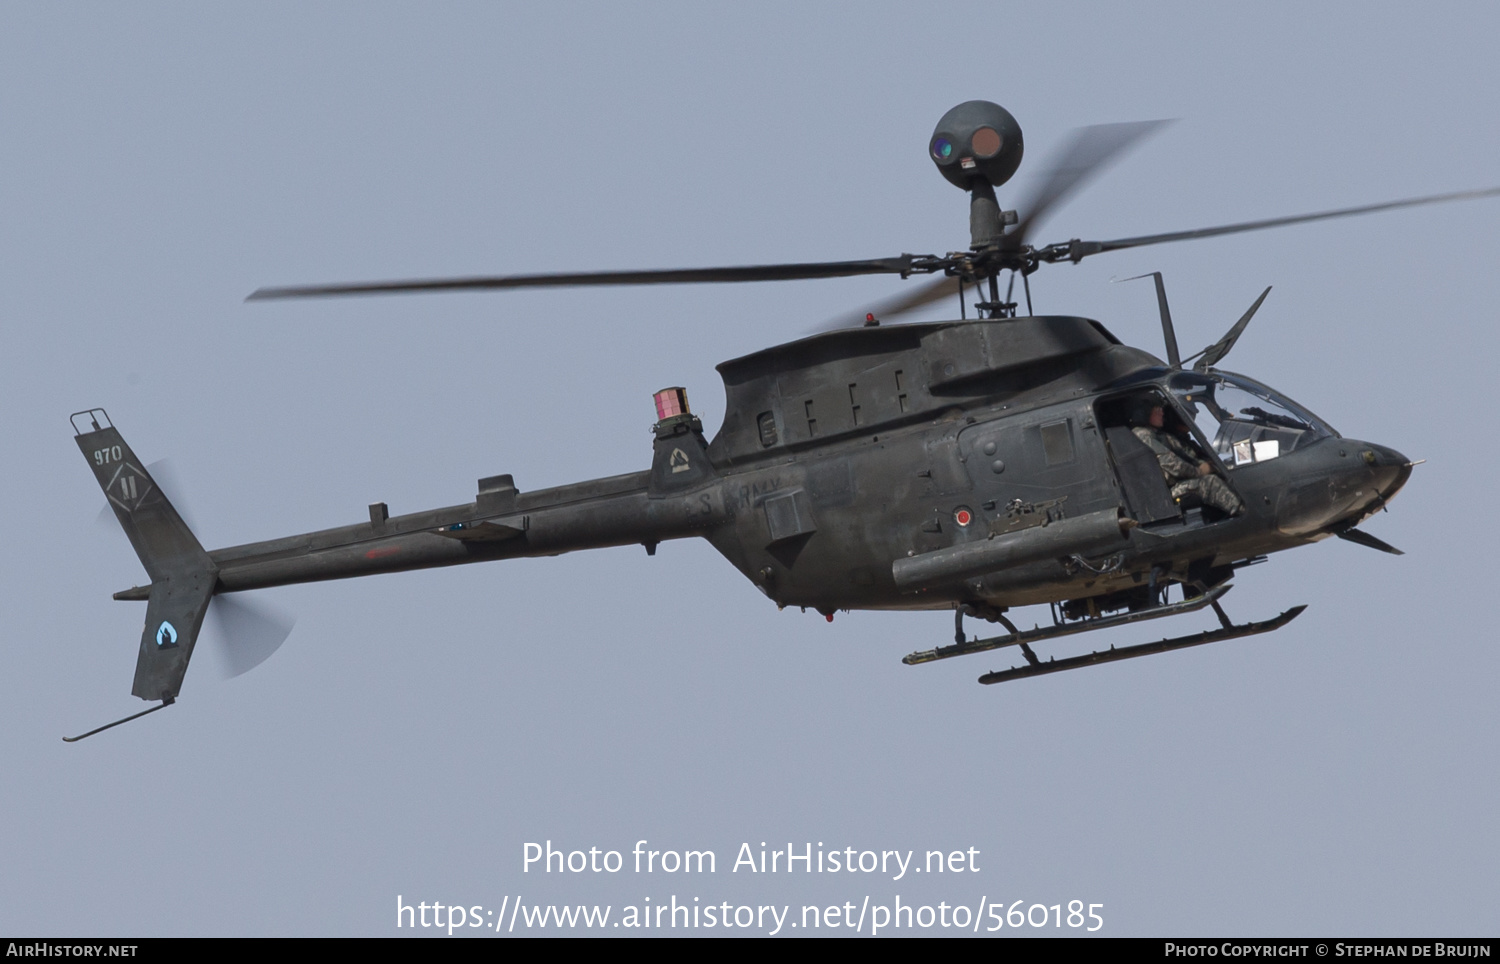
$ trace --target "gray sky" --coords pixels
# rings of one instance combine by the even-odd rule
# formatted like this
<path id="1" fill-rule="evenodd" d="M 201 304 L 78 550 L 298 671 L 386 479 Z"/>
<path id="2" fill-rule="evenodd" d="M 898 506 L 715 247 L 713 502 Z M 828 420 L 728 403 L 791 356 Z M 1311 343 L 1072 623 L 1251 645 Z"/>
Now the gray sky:
<path id="1" fill-rule="evenodd" d="M 57 739 L 137 710 L 129 691 L 143 609 L 108 597 L 145 577 L 123 537 L 94 525 L 102 497 L 71 439 L 69 412 L 103 405 L 143 460 L 171 458 L 202 543 L 215 547 L 360 520 L 376 499 L 396 513 L 472 500 L 476 478 L 511 471 L 522 490 L 648 467 L 652 391 L 683 383 L 710 428 L 724 412 L 716 362 L 801 335 L 825 318 L 894 291 L 893 278 L 630 291 L 538 292 L 244 305 L 258 285 L 488 272 L 683 266 L 875 257 L 964 247 L 967 202 L 923 156 L 933 124 L 955 102 L 991 98 L 1017 115 L 1029 145 L 1017 188 L 1073 126 L 1122 120 L 1179 118 L 1054 215 L 1038 240 L 1118 237 L 1500 184 L 1500 12 L 1491 4 L 1022 5 L 570 5 L 6 5 L 0 9 L 0 388 L 11 464 L 3 573 L 11 625 L 2 684 L 0 932 L 46 935 L 396 935 L 395 897 L 427 902 L 705 903 L 1101 903 L 1108 935 L 1493 935 L 1498 928 L 1495 679 L 1491 425 L 1500 201 L 1484 201 L 1103 256 L 1033 277 L 1037 310 L 1096 316 L 1122 338 L 1156 352 L 1161 341 L 1149 284 L 1108 285 L 1109 278 L 1163 270 L 1185 352 L 1215 340 L 1268 283 L 1276 288 L 1225 365 L 1277 386 L 1349 434 L 1429 460 L 1370 531 L 1408 551 L 1399 559 L 1333 540 L 1242 572 L 1225 605 L 1240 620 L 1310 603 L 1301 619 L 1273 635 L 991 688 L 974 683 L 1004 655 L 907 668 L 899 656 L 949 639 L 951 616 L 780 613 L 704 542 L 618 550 L 274 590 L 259 596 L 299 618 L 291 640 L 260 669 L 225 682 L 201 654 L 173 709 L 70 747 Z M 870 850 L 978 849 L 980 871 L 956 876 L 729 873 L 741 842 Z M 714 849 L 715 876 L 522 873 L 522 844 L 548 840 L 565 849 Z M 1160 638 L 1160 624 L 1113 633 L 1094 647 Z M 1207 629 L 1212 616 L 1192 616 L 1166 631 Z"/>

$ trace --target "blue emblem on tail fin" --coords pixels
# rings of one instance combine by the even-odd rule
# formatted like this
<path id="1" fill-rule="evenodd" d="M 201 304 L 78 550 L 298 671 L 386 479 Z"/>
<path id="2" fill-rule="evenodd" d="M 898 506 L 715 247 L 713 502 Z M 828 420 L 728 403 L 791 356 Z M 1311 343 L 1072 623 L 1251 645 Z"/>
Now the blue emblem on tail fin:
<path id="1" fill-rule="evenodd" d="M 157 646 L 161 648 L 174 647 L 177 645 L 178 634 L 177 631 L 170 622 L 163 621 L 157 631 L 155 638 Z"/>

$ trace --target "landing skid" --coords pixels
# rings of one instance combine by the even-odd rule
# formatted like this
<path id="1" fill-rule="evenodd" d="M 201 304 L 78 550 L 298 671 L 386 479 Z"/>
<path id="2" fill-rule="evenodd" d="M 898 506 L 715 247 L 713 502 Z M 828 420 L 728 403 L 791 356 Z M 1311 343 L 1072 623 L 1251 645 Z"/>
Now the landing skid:
<path id="1" fill-rule="evenodd" d="M 1219 599 L 1232 587 L 1223 584 L 1196 598 L 1127 613 L 1013 632 L 1007 635 L 973 640 L 910 654 L 903 659 L 904 664 L 912 665 L 1011 646 L 1019 646 L 1028 665 L 987 673 L 979 678 L 979 683 L 990 684 L 1073 669 L 1274 631 L 1297 617 L 1307 606 L 1299 604 L 1270 620 L 1234 625 L 1219 604 Z M 1201 610 L 1211 605 L 1222 624 L 1220 629 L 1117 649 L 1112 646 L 1107 650 L 1069 658 L 1040 661 L 1029 645 L 1034 642 Z"/>
<path id="2" fill-rule="evenodd" d="M 1028 653 L 1032 661 L 1029 665 L 985 674 L 979 678 L 979 683 L 990 684 L 1142 656 L 1273 631 L 1282 627 L 1302 613 L 1306 606 L 1298 605 L 1269 620 L 1232 626 L 1219 607 L 1215 607 L 1225 625 L 1222 629 L 1118 649 L 1112 647 L 1108 650 L 1060 660 L 1053 659 L 1043 663 Z"/>
<path id="3" fill-rule="evenodd" d="M 1185 613 L 1195 612 L 1216 603 L 1232 586 L 1223 584 L 1198 597 L 1167 605 L 1161 605 L 1111 616 L 1087 619 L 1024 631 L 1014 631 L 1008 635 L 966 641 L 930 650 L 911 653 L 902 659 L 904 664 L 913 665 L 1016 645 L 1025 645 L 1035 642 Z"/>

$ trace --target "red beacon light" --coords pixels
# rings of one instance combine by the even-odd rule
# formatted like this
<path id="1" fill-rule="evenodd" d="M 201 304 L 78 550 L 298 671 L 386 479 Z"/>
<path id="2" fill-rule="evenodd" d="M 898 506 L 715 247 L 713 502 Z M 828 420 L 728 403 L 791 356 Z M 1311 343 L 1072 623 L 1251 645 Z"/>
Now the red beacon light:
<path id="1" fill-rule="evenodd" d="M 653 395 L 659 422 L 673 417 L 691 414 L 685 388 L 681 387 L 670 387 L 657 392 Z"/>

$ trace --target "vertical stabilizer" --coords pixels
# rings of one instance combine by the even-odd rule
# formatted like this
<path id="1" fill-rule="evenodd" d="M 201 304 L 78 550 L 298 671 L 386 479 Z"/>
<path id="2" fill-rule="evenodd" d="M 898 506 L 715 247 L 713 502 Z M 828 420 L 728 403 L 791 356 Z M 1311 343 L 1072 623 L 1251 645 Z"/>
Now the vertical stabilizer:
<path id="1" fill-rule="evenodd" d="M 78 444 L 150 578 L 151 588 L 132 693 L 142 699 L 170 701 L 176 699 L 217 581 L 217 568 L 102 410 L 76 413 L 72 418 Z"/>

